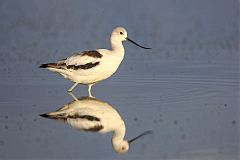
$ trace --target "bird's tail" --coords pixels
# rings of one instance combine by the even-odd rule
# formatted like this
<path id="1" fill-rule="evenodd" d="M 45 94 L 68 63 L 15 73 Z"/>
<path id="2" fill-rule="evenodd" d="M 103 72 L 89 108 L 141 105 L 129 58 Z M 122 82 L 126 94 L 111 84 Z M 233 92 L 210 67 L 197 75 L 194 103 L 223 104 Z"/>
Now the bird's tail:
<path id="1" fill-rule="evenodd" d="M 54 112 L 51 112 L 43 114 L 40 114 L 41 117 L 52 119 L 60 120 L 64 120 L 64 122 L 67 118 L 67 113 L 62 111 L 58 111 Z"/>
<path id="2" fill-rule="evenodd" d="M 46 64 L 42 64 L 38 67 L 41 68 L 59 68 L 58 64 L 56 63 L 48 63 Z"/>

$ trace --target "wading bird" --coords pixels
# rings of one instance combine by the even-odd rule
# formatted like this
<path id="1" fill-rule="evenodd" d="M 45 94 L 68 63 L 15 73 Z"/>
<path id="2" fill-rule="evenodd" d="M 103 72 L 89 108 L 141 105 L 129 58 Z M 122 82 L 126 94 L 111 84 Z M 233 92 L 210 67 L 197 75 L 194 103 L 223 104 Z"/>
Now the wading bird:
<path id="1" fill-rule="evenodd" d="M 72 92 L 73 89 L 79 84 L 88 85 L 88 93 L 90 97 L 92 97 L 91 90 L 91 86 L 101 81 L 110 77 L 114 73 L 115 73 L 124 57 L 124 47 L 122 43 L 123 41 L 127 40 L 140 47 L 146 49 L 152 49 L 150 48 L 144 47 L 140 45 L 132 40 L 127 36 L 127 31 L 121 27 L 116 27 L 112 32 L 110 39 L 111 46 L 112 50 L 104 49 L 100 49 L 80 52 L 76 53 L 69 57 L 65 59 L 52 63 L 42 64 L 39 68 L 46 68 L 53 72 L 57 72 L 65 78 L 70 80 L 74 83 L 72 87 L 68 89 L 68 92 Z"/>

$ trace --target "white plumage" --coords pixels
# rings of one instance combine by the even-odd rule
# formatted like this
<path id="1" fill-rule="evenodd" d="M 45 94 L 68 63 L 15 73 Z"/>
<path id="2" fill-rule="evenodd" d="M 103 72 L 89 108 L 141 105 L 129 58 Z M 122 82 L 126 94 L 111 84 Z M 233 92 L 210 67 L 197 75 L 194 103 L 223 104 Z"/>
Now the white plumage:
<path id="1" fill-rule="evenodd" d="M 102 80 L 106 79 L 116 72 L 118 68 L 124 57 L 124 48 L 122 42 L 127 40 L 142 48 L 147 49 L 151 49 L 142 46 L 133 41 L 127 37 L 127 32 L 123 27 L 118 27 L 113 30 L 110 39 L 112 50 L 104 49 L 100 49 L 88 51 L 84 51 L 79 53 L 76 53 L 69 57 L 63 60 L 61 60 L 55 63 L 42 64 L 40 67 L 42 68 L 46 68 L 52 72 L 56 72 L 60 74 L 65 78 L 70 80 L 74 82 L 74 85 L 67 91 L 70 92 L 79 84 L 89 85 L 88 93 L 91 97 L 91 86 Z"/>
<path id="2" fill-rule="evenodd" d="M 75 100 L 65 105 L 61 108 L 54 112 L 50 112 L 46 114 L 40 115 L 47 118 L 54 119 L 66 122 L 74 128 L 83 131 L 99 132 L 102 133 L 113 132 L 112 141 L 112 145 L 114 150 L 119 153 L 126 153 L 129 149 L 129 144 L 139 138 L 147 134 L 151 133 L 151 131 L 147 131 L 132 139 L 128 141 L 124 139 L 125 134 L 126 130 L 125 124 L 120 115 L 112 106 L 105 102 L 94 98 L 88 97 L 84 97 L 77 99 L 74 95 L 70 93 Z"/>

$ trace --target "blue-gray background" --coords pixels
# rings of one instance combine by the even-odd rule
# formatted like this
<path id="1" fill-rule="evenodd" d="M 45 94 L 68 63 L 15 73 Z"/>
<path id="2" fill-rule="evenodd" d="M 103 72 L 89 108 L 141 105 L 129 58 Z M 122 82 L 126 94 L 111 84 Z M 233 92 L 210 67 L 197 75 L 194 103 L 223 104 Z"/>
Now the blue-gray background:
<path id="1" fill-rule="evenodd" d="M 239 158 L 239 137 L 238 133 L 239 123 L 238 117 L 239 113 L 239 100 L 238 35 L 238 0 L 144 0 L 132 1 L 126 0 L 116 1 L 104 0 L 100 1 L 34 0 L 0 0 L 0 128 L 0 159 L 195 159 L 223 159 L 234 160 Z M 126 52 L 124 61 L 115 75 L 93 87 L 93 95 L 114 106 L 119 112 L 125 121 L 127 129 L 126 138 L 130 138 L 147 129 L 154 129 L 154 134 L 144 138 L 134 144 L 126 155 L 118 155 L 111 148 L 111 134 L 104 135 L 81 132 L 75 130 L 65 124 L 45 119 L 37 116 L 42 113 L 54 110 L 71 101 L 71 97 L 66 94 L 66 90 L 70 87 L 71 83 L 57 75 L 38 68 L 39 64 L 58 60 L 70 56 L 72 52 L 98 48 L 109 48 L 109 37 L 112 29 L 117 26 L 124 26 L 128 31 L 129 37 L 146 46 L 152 47 L 152 50 L 143 50 L 129 43 L 124 43 Z M 79 97 L 87 94 L 86 86 L 78 86 L 74 92 Z"/>

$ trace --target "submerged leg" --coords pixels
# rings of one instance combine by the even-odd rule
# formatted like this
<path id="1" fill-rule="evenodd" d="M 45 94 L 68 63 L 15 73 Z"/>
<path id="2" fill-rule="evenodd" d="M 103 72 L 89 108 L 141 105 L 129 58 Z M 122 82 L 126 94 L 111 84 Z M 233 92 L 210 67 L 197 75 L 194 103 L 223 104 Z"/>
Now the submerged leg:
<path id="1" fill-rule="evenodd" d="M 93 97 L 91 93 L 91 89 L 92 85 L 95 85 L 93 84 L 89 84 L 88 87 L 88 93 L 89 97 Z"/>
<path id="2" fill-rule="evenodd" d="M 72 91 L 78 84 L 76 81 L 71 88 L 69 88 L 67 92 L 72 92 Z"/>

